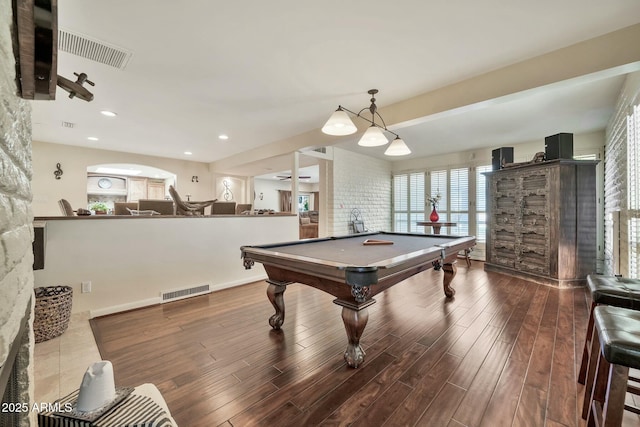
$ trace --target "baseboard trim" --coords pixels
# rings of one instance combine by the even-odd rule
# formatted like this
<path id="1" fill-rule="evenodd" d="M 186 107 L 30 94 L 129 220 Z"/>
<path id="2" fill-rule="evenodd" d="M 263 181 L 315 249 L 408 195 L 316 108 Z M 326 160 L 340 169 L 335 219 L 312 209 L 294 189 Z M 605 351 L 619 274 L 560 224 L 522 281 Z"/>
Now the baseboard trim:
<path id="1" fill-rule="evenodd" d="M 123 304 L 106 307 L 93 310 L 89 310 L 89 319 L 94 319 L 92 318 L 113 314 L 163 303 L 161 297 L 155 297 L 142 300 L 134 301 Z M 213 292 L 229 288 L 243 285 L 267 279 L 267 275 L 265 274 L 258 275 L 240 280 L 216 284 L 217 285 L 211 285 L 210 290 Z"/>

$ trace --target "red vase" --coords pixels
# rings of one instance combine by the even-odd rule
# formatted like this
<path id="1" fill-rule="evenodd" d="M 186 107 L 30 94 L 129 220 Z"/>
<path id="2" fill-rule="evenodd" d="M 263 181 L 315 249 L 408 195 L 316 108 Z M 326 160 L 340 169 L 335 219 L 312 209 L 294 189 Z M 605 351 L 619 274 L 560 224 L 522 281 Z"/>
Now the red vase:
<path id="1" fill-rule="evenodd" d="M 436 210 L 435 206 L 433 206 L 433 209 L 430 215 L 430 221 L 432 222 L 436 222 L 439 220 L 439 216 Z"/>

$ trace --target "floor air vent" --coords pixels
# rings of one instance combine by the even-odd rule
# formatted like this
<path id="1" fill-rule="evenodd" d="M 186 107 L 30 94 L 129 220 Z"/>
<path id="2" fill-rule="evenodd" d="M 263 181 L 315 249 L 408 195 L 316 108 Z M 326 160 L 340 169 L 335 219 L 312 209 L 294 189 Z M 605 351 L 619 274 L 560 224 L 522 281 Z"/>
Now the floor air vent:
<path id="1" fill-rule="evenodd" d="M 204 285 L 178 290 L 165 291 L 161 292 L 161 302 L 164 303 L 199 295 L 210 293 L 210 284 Z"/>

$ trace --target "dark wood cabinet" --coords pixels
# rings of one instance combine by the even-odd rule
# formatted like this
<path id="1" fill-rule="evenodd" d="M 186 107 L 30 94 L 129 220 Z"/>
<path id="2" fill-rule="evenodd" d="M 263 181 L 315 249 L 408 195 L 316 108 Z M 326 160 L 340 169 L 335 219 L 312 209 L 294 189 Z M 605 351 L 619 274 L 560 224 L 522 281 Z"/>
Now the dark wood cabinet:
<path id="1" fill-rule="evenodd" d="M 485 270 L 509 274 L 537 282 L 560 287 L 570 287 L 584 284 L 588 274 L 595 271 L 597 254 L 596 237 L 596 161 L 557 160 L 508 168 L 487 173 L 487 250 Z"/>
<path id="2" fill-rule="evenodd" d="M 34 255 L 33 268 L 35 270 L 39 270 L 44 269 L 45 264 L 46 228 L 46 222 L 42 221 L 33 221 L 34 239 L 32 243 L 33 255 Z"/>

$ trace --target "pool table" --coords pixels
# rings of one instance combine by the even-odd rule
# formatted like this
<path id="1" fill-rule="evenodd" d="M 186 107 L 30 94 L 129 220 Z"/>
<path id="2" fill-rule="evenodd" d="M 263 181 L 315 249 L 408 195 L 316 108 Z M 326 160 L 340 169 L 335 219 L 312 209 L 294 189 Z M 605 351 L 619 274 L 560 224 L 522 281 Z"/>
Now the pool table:
<path id="1" fill-rule="evenodd" d="M 431 268 L 442 269 L 444 273 L 443 284 L 446 297 L 451 298 L 456 293 L 450 285 L 456 273 L 455 261 L 459 252 L 471 249 L 475 244 L 475 237 L 379 232 L 355 234 L 338 237 L 310 239 L 291 242 L 240 247 L 244 266 L 248 270 L 257 262 L 262 263 L 268 276 L 267 296 L 275 309 L 275 314 L 268 320 L 272 328 L 280 330 L 285 318 L 284 294 L 287 284 L 298 282 L 322 290 L 337 298 L 332 302 L 342 307 L 342 316 L 348 339 L 344 357 L 349 366 L 356 368 L 364 361 L 365 353 L 359 342 L 368 320 L 368 307 L 375 303 L 373 296 L 421 271 Z"/>

